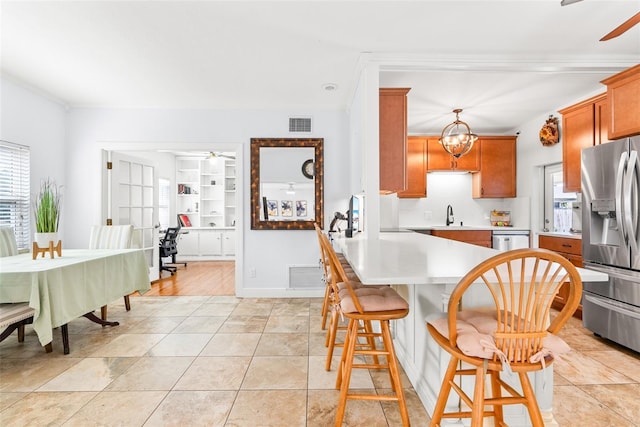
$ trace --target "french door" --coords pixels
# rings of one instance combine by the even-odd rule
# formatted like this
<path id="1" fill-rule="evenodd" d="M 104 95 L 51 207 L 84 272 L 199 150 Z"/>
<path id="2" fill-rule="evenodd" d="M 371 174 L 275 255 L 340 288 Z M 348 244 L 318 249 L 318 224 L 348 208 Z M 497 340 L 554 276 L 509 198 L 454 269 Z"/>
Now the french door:
<path id="1" fill-rule="evenodd" d="M 105 166 L 103 170 L 104 183 L 103 194 L 103 216 L 106 224 L 117 225 L 133 224 L 134 228 L 133 246 L 143 248 L 149 268 L 149 277 L 151 281 L 158 280 L 159 276 L 158 215 L 158 180 L 155 163 L 149 160 L 125 155 L 119 152 L 103 150 L 103 158 Z"/>

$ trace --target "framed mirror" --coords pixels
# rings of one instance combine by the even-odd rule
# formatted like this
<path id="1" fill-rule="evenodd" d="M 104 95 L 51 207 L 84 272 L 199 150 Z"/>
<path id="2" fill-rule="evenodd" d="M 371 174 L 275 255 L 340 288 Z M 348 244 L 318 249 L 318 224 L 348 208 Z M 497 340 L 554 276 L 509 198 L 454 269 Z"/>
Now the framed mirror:
<path id="1" fill-rule="evenodd" d="M 262 230 L 303 230 L 314 229 L 314 223 L 323 224 L 323 138 L 293 139 L 251 138 L 251 229 Z"/>

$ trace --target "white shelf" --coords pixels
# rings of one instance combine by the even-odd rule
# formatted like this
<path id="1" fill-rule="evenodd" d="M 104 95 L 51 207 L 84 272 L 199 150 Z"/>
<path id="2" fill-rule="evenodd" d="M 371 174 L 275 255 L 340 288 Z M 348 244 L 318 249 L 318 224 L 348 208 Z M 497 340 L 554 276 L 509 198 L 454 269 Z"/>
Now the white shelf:
<path id="1" fill-rule="evenodd" d="M 176 211 L 189 215 L 193 227 L 207 227 L 209 222 L 214 222 L 219 227 L 233 226 L 235 219 L 235 206 L 236 191 L 228 188 L 235 187 L 235 175 L 236 171 L 235 164 L 224 158 L 220 158 L 213 160 L 190 157 L 176 157 L 176 185 L 190 187 L 191 194 L 178 194 L 176 201 Z M 188 208 L 192 212 L 186 212 Z"/>

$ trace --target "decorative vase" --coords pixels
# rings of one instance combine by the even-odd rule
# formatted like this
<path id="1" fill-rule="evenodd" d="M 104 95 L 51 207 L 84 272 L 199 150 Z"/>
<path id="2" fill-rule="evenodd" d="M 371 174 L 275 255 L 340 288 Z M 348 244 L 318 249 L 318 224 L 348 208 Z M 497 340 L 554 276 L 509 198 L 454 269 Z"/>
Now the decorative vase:
<path id="1" fill-rule="evenodd" d="M 34 233 L 33 252 L 32 257 L 34 260 L 37 258 L 38 254 L 42 254 L 42 257 L 44 257 L 46 253 L 49 253 L 51 258 L 54 259 L 54 252 L 61 256 L 61 242 L 58 238 L 58 232 L 38 233 Z"/>
<path id="2" fill-rule="evenodd" d="M 53 242 L 55 246 L 58 241 L 58 232 L 52 232 L 40 233 L 36 232 L 34 235 L 34 239 L 37 244 L 39 248 L 49 248 L 49 242 Z"/>

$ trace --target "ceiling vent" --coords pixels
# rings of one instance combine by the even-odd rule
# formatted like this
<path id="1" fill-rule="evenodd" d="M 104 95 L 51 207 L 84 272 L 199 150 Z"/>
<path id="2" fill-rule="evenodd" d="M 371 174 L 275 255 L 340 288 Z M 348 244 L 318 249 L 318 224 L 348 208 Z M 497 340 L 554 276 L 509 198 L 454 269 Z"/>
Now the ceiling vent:
<path id="1" fill-rule="evenodd" d="M 311 117 L 289 117 L 289 132 L 294 132 L 311 133 Z"/>

